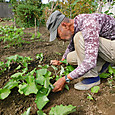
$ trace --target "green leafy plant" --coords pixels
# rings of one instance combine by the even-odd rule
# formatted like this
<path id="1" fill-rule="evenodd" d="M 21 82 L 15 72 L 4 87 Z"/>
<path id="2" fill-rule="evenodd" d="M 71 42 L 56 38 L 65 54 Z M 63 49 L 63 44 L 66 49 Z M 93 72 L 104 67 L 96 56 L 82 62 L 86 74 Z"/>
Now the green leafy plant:
<path id="1" fill-rule="evenodd" d="M 69 74 L 69 73 L 75 69 L 72 65 L 68 64 L 66 58 L 64 61 L 60 61 L 62 62 L 67 65 L 66 66 L 66 67 L 61 66 L 61 68 L 58 72 L 58 73 L 56 73 L 56 81 L 61 78 L 63 78 L 61 77 Z M 69 89 L 69 88 L 67 84 L 66 83 L 65 87 L 68 91 Z M 58 74 L 59 72 L 60 74 L 58 76 Z"/>
<path id="2" fill-rule="evenodd" d="M 67 115 L 76 111 L 76 106 L 68 105 L 69 106 L 58 105 L 56 106 L 51 108 L 50 113 L 49 111 L 49 115 Z"/>
<path id="3" fill-rule="evenodd" d="M 42 33 L 37 32 L 37 35 L 34 34 L 36 33 L 32 34 L 32 37 L 30 39 L 32 40 L 36 38 L 40 38 L 41 34 Z"/>
<path id="4" fill-rule="evenodd" d="M 62 54 L 58 52 L 56 52 L 56 54 L 61 56 Z"/>
<path id="5" fill-rule="evenodd" d="M 100 76 L 100 78 L 107 78 L 108 82 L 108 84 L 111 86 L 109 87 L 113 87 L 113 83 L 115 80 L 115 69 L 113 65 L 113 67 L 111 66 L 108 67 L 108 72 L 104 72 L 98 76 Z"/>
<path id="6" fill-rule="evenodd" d="M 39 53 L 41 54 L 36 54 L 36 59 L 39 59 L 39 62 L 42 62 L 43 60 L 43 53 Z"/>
<path id="7" fill-rule="evenodd" d="M 11 93 L 11 89 L 15 88 L 13 87 L 17 87 L 19 88 L 18 92 L 21 94 L 29 95 L 33 93 L 34 94 L 36 94 L 36 98 L 35 103 L 36 101 L 37 107 L 41 110 L 49 101 L 49 99 L 47 97 L 49 94 L 51 90 L 50 84 L 51 85 L 50 81 L 50 77 L 51 73 L 50 71 L 47 71 L 47 69 L 42 69 L 36 70 L 36 67 L 35 69 L 30 72 L 29 72 L 26 74 L 24 74 L 20 72 L 17 73 L 12 75 L 10 80 L 7 83 L 1 90 L 0 88 L 0 99 L 4 99 Z M 36 76 L 33 75 L 36 74 Z"/>
<path id="8" fill-rule="evenodd" d="M 54 108 L 53 106 L 49 112 L 49 115 L 67 115 L 76 111 L 76 106 L 69 105 L 67 106 L 63 106 L 62 104 L 60 105 L 56 105 Z M 26 111 L 21 115 L 30 115 L 30 111 L 31 107 L 30 107 L 26 110 L 28 111 Z M 46 115 L 46 113 L 45 113 L 41 110 L 37 111 L 37 114 L 40 115 Z"/>
<path id="9" fill-rule="evenodd" d="M 30 111 L 31 107 L 30 107 L 26 110 L 28 111 L 26 111 L 22 114 L 20 115 L 30 115 Z"/>
<path id="10" fill-rule="evenodd" d="M 24 94 L 26 96 L 32 94 L 36 95 L 36 97 L 35 102 L 39 110 L 38 113 L 41 114 L 45 115 L 46 114 L 42 112 L 43 107 L 49 102 L 48 95 L 49 95 L 51 91 L 54 87 L 49 81 L 55 77 L 51 77 L 52 73 L 47 69 L 50 67 L 52 67 L 56 73 L 56 71 L 58 71 L 57 67 L 53 66 L 46 65 L 42 66 L 43 65 L 38 65 L 39 69 L 34 68 L 33 70 L 29 71 L 28 70 L 28 64 L 31 64 L 31 62 L 33 59 L 29 57 L 25 57 L 17 55 L 16 55 L 5 58 L 7 59 L 6 63 L 1 62 L 2 67 L 1 65 L 0 67 L 4 68 L 3 65 L 5 65 L 5 67 L 9 69 L 11 68 L 11 64 L 16 63 L 17 65 L 14 72 L 16 72 L 15 73 L 11 75 L 9 80 L 2 89 L 1 87 L 0 90 L 0 99 L 2 100 L 8 97 L 10 94 L 13 88 L 17 87 L 20 94 Z M 38 58 L 41 62 L 43 59 L 43 55 L 41 52 L 38 56 L 37 54 L 37 60 Z M 28 110 L 23 114 L 27 114 L 29 115 L 30 108 L 28 108 Z M 61 65 L 61 67 L 63 71 L 60 75 L 64 73 L 64 69 Z M 71 110 L 69 109 L 70 107 L 68 108 L 68 112 L 69 114 Z M 69 71 L 72 70 L 69 66 Z M 64 106 L 63 108 L 65 108 Z"/>
<path id="11" fill-rule="evenodd" d="M 87 99 L 94 100 L 95 100 L 94 95 L 96 92 L 97 94 L 100 88 L 99 86 L 95 86 L 91 88 L 91 94 L 88 93 Z"/>
<path id="12" fill-rule="evenodd" d="M 25 57 L 17 55 L 12 56 L 8 57 L 7 58 L 6 67 L 10 68 L 11 63 L 17 63 L 18 67 L 16 67 L 16 70 L 14 74 L 10 76 L 10 78 L 8 82 L 7 82 L 3 88 L 0 88 L 0 99 L 2 99 L 2 100 L 6 98 L 10 95 L 11 91 L 14 87 L 17 87 L 20 94 L 22 94 L 26 95 L 26 96 L 31 94 L 35 94 L 36 96 L 35 102 L 39 110 L 43 110 L 42 109 L 49 101 L 49 99 L 47 97 L 49 94 L 53 86 L 50 82 L 50 79 L 53 78 L 49 76 L 51 76 L 51 72 L 46 68 L 50 67 L 47 65 L 43 66 L 45 67 L 37 70 L 36 69 L 35 67 L 32 71 L 28 71 L 28 63 L 29 65 L 31 60 L 32 61 L 33 59 L 29 57 Z M 40 56 L 39 60 L 42 61 L 41 58 L 43 58 L 43 54 L 42 53 L 38 56 Z M 3 64 L 4 66 L 4 63 L 0 64 L 2 65 Z"/>
<path id="13" fill-rule="evenodd" d="M 67 0 L 67 2 L 59 2 L 58 6 L 60 11 L 64 14 L 67 16 L 65 17 L 73 18 L 77 15 L 85 13 L 92 13 L 96 11 L 97 7 L 97 3 L 91 0 Z"/>
<path id="14" fill-rule="evenodd" d="M 16 22 L 19 26 L 24 27 L 30 27 L 34 26 L 35 17 L 37 19 L 37 23 L 38 25 L 38 21 L 42 15 L 42 5 L 41 0 L 24 0 L 17 2 L 16 0 L 15 2 L 12 0 L 11 5 L 12 3 L 14 15 L 16 18 L 15 17 L 16 21 Z"/>
<path id="15" fill-rule="evenodd" d="M 17 68 L 16 66 L 15 70 L 20 70 L 18 69 L 24 68 L 22 69 L 23 73 L 27 72 L 28 68 L 28 63 L 29 65 L 30 61 L 34 60 L 33 59 L 29 57 L 25 57 L 17 55 L 15 55 L 13 56 L 7 57 L 6 59 L 6 63 L 5 63 L 1 61 L 0 62 L 0 75 L 6 71 L 7 69 L 10 70 L 12 64 L 15 63 L 17 64 Z"/>
<path id="16" fill-rule="evenodd" d="M 67 106 L 63 106 L 62 104 L 60 105 L 56 105 L 54 108 L 53 106 L 49 112 L 49 115 L 67 115 L 76 111 L 76 106 L 69 105 Z M 39 110 L 41 111 L 37 111 L 38 115 L 46 115 L 43 111 Z"/>
<path id="17" fill-rule="evenodd" d="M 24 28 L 18 28 L 11 26 L 0 26 L 0 31 L 1 29 L 0 35 L 1 33 L 0 40 L 0 41 L 4 41 L 3 42 L 8 44 L 8 45 L 4 47 L 17 46 L 15 45 L 21 46 L 23 42 L 24 43 L 30 43 L 30 42 L 23 40 L 24 36 L 24 31 L 23 33 Z"/>
<path id="18" fill-rule="evenodd" d="M 0 76 L 3 72 L 4 73 L 5 70 L 6 72 L 6 66 L 4 62 L 0 61 Z"/>

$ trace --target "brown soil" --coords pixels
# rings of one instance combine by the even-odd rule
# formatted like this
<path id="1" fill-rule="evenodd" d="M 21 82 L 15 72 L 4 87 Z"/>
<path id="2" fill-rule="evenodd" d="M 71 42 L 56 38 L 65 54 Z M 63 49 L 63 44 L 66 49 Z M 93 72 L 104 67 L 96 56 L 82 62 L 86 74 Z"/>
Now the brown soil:
<path id="1" fill-rule="evenodd" d="M 50 101 L 43 109 L 44 112 L 48 115 L 49 110 L 56 105 L 61 105 L 59 104 L 67 105 L 72 104 L 70 105 L 76 106 L 76 110 L 78 110 L 70 115 L 114 115 L 115 113 L 115 88 L 111 88 L 109 84 L 108 83 L 107 79 L 102 79 L 101 81 L 99 93 L 94 95 L 95 100 L 91 101 L 87 99 L 87 93 L 90 93 L 91 95 L 91 91 L 90 90 L 86 91 L 79 91 L 74 89 L 73 86 L 74 84 L 78 82 L 78 80 L 73 80 L 69 85 L 70 89 L 68 92 L 65 88 L 63 91 L 56 93 L 51 92 L 48 98 L 50 99 Z M 22 56 L 31 56 L 34 60 L 36 55 L 36 54 L 43 53 L 44 55 L 43 65 L 44 64 L 49 64 L 50 62 L 50 60 L 55 59 L 60 60 L 62 56 L 59 56 L 56 52 L 63 54 L 68 44 L 68 42 L 64 44 L 62 41 L 58 41 L 56 40 L 53 42 L 48 42 L 49 36 L 49 34 L 46 28 L 44 27 L 40 27 L 40 30 L 39 30 L 42 35 L 40 39 L 30 40 L 32 42 L 29 44 L 24 44 L 20 47 L 12 47 L 3 49 L 5 44 L 4 45 L 1 41 L 0 46 L 0 60 L 4 61 L 6 57 L 13 55 L 18 54 Z M 4 100 L 0 100 L 0 115 L 20 115 L 29 107 L 31 107 L 31 115 L 36 115 L 37 110 L 38 110 L 34 101 L 35 100 L 35 96 L 34 94 L 27 96 L 19 94 L 17 88 L 15 88 L 11 91 L 13 92 L 5 99 Z M 6 72 L 2 75 L 0 77 L 0 88 L 2 88 L 9 78 L 12 73 L 12 71 L 8 72 Z M 28 28 L 24 31 L 29 33 L 31 32 L 34 33 L 34 28 Z M 25 36 L 25 39 L 31 38 L 30 37 L 27 33 Z M 35 68 L 36 64 L 32 67 Z M 7 24 L 12 24 L 10 23 L 4 23 Z M 115 83 L 112 84 L 115 86 Z"/>

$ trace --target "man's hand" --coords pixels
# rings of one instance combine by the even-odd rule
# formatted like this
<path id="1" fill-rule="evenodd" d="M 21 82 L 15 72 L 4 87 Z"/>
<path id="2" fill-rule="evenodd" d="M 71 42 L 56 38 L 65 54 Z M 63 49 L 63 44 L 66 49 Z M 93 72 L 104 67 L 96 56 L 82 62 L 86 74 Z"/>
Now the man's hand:
<path id="1" fill-rule="evenodd" d="M 50 64 L 55 65 L 60 65 L 62 63 L 60 61 L 56 60 L 51 60 Z"/>
<path id="2" fill-rule="evenodd" d="M 64 77 L 63 77 L 58 80 L 53 84 L 54 87 L 55 88 L 51 91 L 56 92 L 63 90 L 64 86 L 65 86 L 66 82 Z"/>

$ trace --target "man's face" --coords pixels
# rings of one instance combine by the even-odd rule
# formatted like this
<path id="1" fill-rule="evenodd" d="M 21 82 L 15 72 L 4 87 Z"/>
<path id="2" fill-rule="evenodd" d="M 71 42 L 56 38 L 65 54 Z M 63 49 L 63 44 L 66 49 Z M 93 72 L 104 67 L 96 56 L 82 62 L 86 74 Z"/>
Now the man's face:
<path id="1" fill-rule="evenodd" d="M 69 29 L 68 30 L 66 26 L 64 26 L 60 25 L 57 30 L 58 36 L 57 35 L 58 40 L 61 40 L 66 41 L 70 40 L 73 35 L 71 31 Z"/>

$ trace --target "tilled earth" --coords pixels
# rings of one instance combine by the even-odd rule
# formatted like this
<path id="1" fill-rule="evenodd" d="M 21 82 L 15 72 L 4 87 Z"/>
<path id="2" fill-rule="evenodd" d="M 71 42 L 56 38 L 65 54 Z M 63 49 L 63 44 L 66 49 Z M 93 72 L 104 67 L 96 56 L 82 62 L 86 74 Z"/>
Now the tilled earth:
<path id="1" fill-rule="evenodd" d="M 78 82 L 79 80 L 73 80 L 69 85 L 70 89 L 68 92 L 65 88 L 63 91 L 56 93 L 51 92 L 48 98 L 49 98 L 50 102 L 43 108 L 43 111 L 48 115 L 49 110 L 50 112 L 51 107 L 53 107 L 56 105 L 61 105 L 59 104 L 67 105 L 72 104 L 70 105 L 76 106 L 76 112 L 75 112 L 70 115 L 114 115 L 115 113 L 115 88 L 113 88 L 108 84 L 108 80 L 106 79 L 101 79 L 100 89 L 98 93 L 94 95 L 95 100 L 91 101 L 87 99 L 87 93 L 88 93 L 92 94 L 90 90 L 86 91 L 80 91 L 76 90 L 73 88 L 74 84 Z M 50 60 L 55 59 L 60 60 L 66 48 L 68 44 L 68 41 L 67 43 L 63 43 L 62 41 L 55 40 L 54 42 L 50 42 L 48 41 L 49 37 L 49 33 L 45 27 L 40 27 L 39 31 L 43 35 L 41 35 L 40 39 L 30 40 L 30 44 L 23 43 L 21 47 L 16 47 L 4 48 L 5 44 L 1 42 L 0 45 L 0 61 L 4 61 L 6 57 L 17 54 L 23 56 L 31 56 L 34 60 L 36 55 L 36 54 L 43 53 L 44 57 L 42 64 L 50 64 Z M 36 115 L 37 110 L 38 110 L 36 105 L 34 101 L 35 100 L 35 96 L 34 94 L 27 96 L 19 94 L 17 88 L 13 88 L 12 93 L 5 99 L 0 101 L 0 115 L 20 115 L 29 107 L 31 107 L 31 115 Z M 7 72 L 7 71 L 2 75 L 0 77 L 0 87 L 1 89 L 8 80 L 13 71 Z M 24 31 L 27 33 L 34 33 L 34 28 L 28 28 Z M 36 68 L 37 64 L 35 59 L 31 68 Z M 25 39 L 29 40 L 30 36 L 29 34 L 26 34 L 24 39 Z M 8 22 L 4 24 L 12 24 Z M 58 53 L 61 53 L 62 55 L 58 55 Z M 115 86 L 115 83 L 112 84 Z"/>

